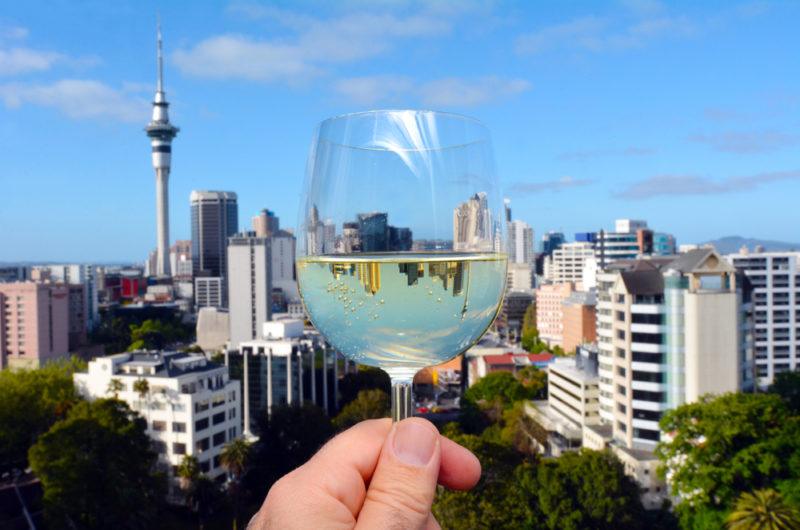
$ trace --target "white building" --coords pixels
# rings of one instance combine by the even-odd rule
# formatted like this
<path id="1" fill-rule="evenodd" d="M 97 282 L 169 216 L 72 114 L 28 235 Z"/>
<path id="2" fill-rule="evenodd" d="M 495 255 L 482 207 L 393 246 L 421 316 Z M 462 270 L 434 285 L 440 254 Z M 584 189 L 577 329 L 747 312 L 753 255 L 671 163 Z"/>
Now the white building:
<path id="1" fill-rule="evenodd" d="M 271 240 L 271 264 L 270 271 L 272 289 L 280 288 L 285 296 L 287 300 L 299 300 L 299 293 L 295 273 L 295 265 L 296 237 L 291 233 L 284 230 L 279 230 L 272 235 Z M 326 239 L 328 236 L 328 225 L 324 225 L 326 232 Z"/>
<path id="2" fill-rule="evenodd" d="M 765 252 L 761 253 L 742 253 L 725 256 L 727 260 L 747 277 L 753 289 L 752 300 L 754 315 L 754 331 L 755 363 L 759 386 L 764 387 L 772 383 L 776 374 L 800 369 L 800 252 Z"/>
<path id="3" fill-rule="evenodd" d="M 580 282 L 583 280 L 584 268 L 588 260 L 593 260 L 595 255 L 594 245 L 589 242 L 572 242 L 570 243 L 564 243 L 553 251 L 552 255 L 547 258 L 544 268 L 544 273 L 545 279 L 553 283 Z"/>
<path id="4" fill-rule="evenodd" d="M 519 220 L 508 222 L 508 258 L 509 264 L 530 264 L 534 262 L 534 230 L 526 223 Z"/>
<path id="5" fill-rule="evenodd" d="M 174 498 L 180 494 L 176 478 L 176 469 L 186 454 L 197 458 L 201 471 L 213 479 L 223 479 L 225 472 L 218 458 L 224 445 L 241 435 L 240 398 L 240 381 L 230 380 L 227 367 L 209 361 L 202 355 L 173 352 L 132 352 L 100 357 L 89 362 L 87 373 L 74 373 L 74 380 L 79 393 L 89 399 L 108 397 L 114 393 L 109 390 L 112 379 L 122 384 L 117 396 L 143 417 L 147 423 L 147 433 L 152 439 L 159 463 L 171 478 L 170 494 Z M 148 383 L 148 391 L 142 395 L 133 387 L 140 379 Z"/>
<path id="6" fill-rule="evenodd" d="M 523 263 L 513 263 L 509 262 L 507 270 L 507 275 L 506 292 L 517 291 L 532 292 L 534 288 L 534 271 L 531 264 Z"/>
<path id="7" fill-rule="evenodd" d="M 711 249 L 698 249 L 684 255 L 617 262 L 598 275 L 597 329 L 599 353 L 600 416 L 611 433 L 607 439 L 597 433 L 584 439 L 594 440 L 590 448 L 608 443 L 623 461 L 629 474 L 635 477 L 646 477 L 643 500 L 651 508 L 667 495 L 663 485 L 655 476 L 656 461 L 652 451 L 661 438 L 659 421 L 665 411 L 696 400 L 705 393 L 716 394 L 752 388 L 752 356 L 748 315 L 749 307 L 736 283 L 735 269 Z"/>
<path id="8" fill-rule="evenodd" d="M 335 400 L 338 393 L 338 369 L 335 360 L 336 354 L 326 347 L 318 332 L 305 332 L 303 321 L 288 318 L 263 323 L 262 334 L 259 339 L 239 342 L 238 353 L 226 353 L 227 363 L 241 364 L 244 382 L 243 395 L 245 433 L 252 433 L 257 425 L 256 417 L 271 414 L 273 406 L 300 404 L 306 401 L 320 404 L 326 412 L 336 405 Z M 321 394 L 317 389 L 318 375 L 315 366 L 315 358 L 321 349 L 322 355 Z M 333 369 L 333 378 L 329 386 L 329 369 Z"/>
<path id="9" fill-rule="evenodd" d="M 230 346 L 235 349 L 241 341 L 251 340 L 259 337 L 260 325 L 264 322 L 270 320 L 272 311 L 272 290 L 270 270 L 272 262 L 270 237 L 256 237 L 255 232 L 247 232 L 229 238 L 227 247 L 228 275 L 228 292 L 230 327 Z"/>
<path id="10" fill-rule="evenodd" d="M 198 310 L 204 307 L 213 307 L 220 308 L 225 307 L 223 303 L 223 278 L 219 277 L 195 277 L 194 289 L 196 308 Z"/>

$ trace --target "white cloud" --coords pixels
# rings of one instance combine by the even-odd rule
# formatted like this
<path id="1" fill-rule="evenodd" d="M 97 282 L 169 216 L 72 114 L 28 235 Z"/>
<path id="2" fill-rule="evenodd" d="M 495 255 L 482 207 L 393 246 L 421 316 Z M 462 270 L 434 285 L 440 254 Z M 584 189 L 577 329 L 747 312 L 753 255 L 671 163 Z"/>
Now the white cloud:
<path id="1" fill-rule="evenodd" d="M 251 7 L 247 10 L 257 10 L 260 16 L 271 17 L 295 33 L 294 38 L 286 39 L 261 40 L 241 35 L 225 35 L 210 37 L 188 49 L 178 50 L 173 56 L 178 67 L 185 73 L 199 77 L 214 78 L 234 78 L 270 82 L 298 82 L 320 74 L 329 64 L 348 63 L 378 56 L 395 47 L 400 40 L 441 35 L 450 32 L 450 25 L 444 18 L 421 15 L 401 16 L 390 14 L 354 13 L 328 19 L 319 19 L 263 6 Z"/>
<path id="2" fill-rule="evenodd" d="M 31 104 L 54 108 L 73 119 L 97 119 L 106 118 L 118 121 L 131 122 L 144 122 L 147 118 L 148 103 L 144 98 L 133 96 L 124 90 L 117 90 L 95 80 L 65 79 L 47 84 L 34 84 L 12 83 L 0 85 L 0 97 L 8 108 L 17 108 L 27 104 Z"/>
<path id="3" fill-rule="evenodd" d="M 688 138 L 692 141 L 705 144 L 717 151 L 745 154 L 773 151 L 800 144 L 800 137 L 776 131 L 760 131 L 758 132 L 727 132 L 709 135 L 705 134 L 694 135 Z"/>
<path id="4" fill-rule="evenodd" d="M 9 26 L 0 28 L 0 39 L 16 40 L 20 40 L 24 39 L 28 36 L 29 32 L 27 28 L 20 26 Z"/>
<path id="5" fill-rule="evenodd" d="M 590 179 L 576 179 L 570 176 L 565 176 L 558 179 L 548 181 L 532 182 L 517 182 L 508 187 L 508 191 L 513 195 L 522 195 L 537 194 L 545 192 L 557 192 L 569 189 L 591 185 L 595 182 Z"/>
<path id="6" fill-rule="evenodd" d="M 653 11 L 650 16 L 624 21 L 592 16 L 578 18 L 568 22 L 554 25 L 520 35 L 515 42 L 516 51 L 521 54 L 530 55 L 556 48 L 569 48 L 595 52 L 622 50 L 641 47 L 653 40 L 660 38 L 691 35 L 697 31 L 697 25 L 687 17 L 662 15 Z"/>
<path id="7" fill-rule="evenodd" d="M 22 47 L 16 47 L 9 49 L 0 49 L 0 76 L 11 76 L 32 72 L 47 71 L 57 62 L 66 59 L 64 55 L 56 52 L 40 51 Z"/>
<path id="8" fill-rule="evenodd" d="M 383 102 L 399 102 L 405 99 L 411 99 L 429 106 L 444 107 L 461 107 L 474 106 L 509 97 L 531 89 L 531 83 L 522 79 L 507 79 L 491 76 L 476 78 L 467 78 L 449 77 L 418 83 L 406 76 L 378 75 L 340 79 L 334 85 L 334 89 L 340 94 L 356 103 L 367 105 Z"/>
<path id="9" fill-rule="evenodd" d="M 694 175 L 656 175 L 631 184 L 625 189 L 615 195 L 624 198 L 643 199 L 662 196 L 712 195 L 754 190 L 766 184 L 783 181 L 800 180 L 800 171 L 796 170 L 786 171 L 768 172 L 743 176 L 737 176 L 720 179 L 712 179 L 704 176 Z"/>

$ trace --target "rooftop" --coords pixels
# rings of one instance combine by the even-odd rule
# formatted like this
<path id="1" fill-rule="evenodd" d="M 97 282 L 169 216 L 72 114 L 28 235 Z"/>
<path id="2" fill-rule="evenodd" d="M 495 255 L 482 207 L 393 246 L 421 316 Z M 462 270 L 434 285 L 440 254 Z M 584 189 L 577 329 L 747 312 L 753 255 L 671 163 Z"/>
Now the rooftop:
<path id="1" fill-rule="evenodd" d="M 525 353 L 521 354 L 509 353 L 496 355 L 487 355 L 483 357 L 484 361 L 491 366 L 505 366 L 509 365 L 522 366 L 526 366 L 536 364 L 548 363 L 552 361 L 554 357 L 552 353 L 543 353 L 535 354 Z"/>
<path id="2" fill-rule="evenodd" d="M 129 375 L 144 375 L 151 377 L 171 378 L 192 373 L 199 373 L 212 371 L 224 366 L 214 362 L 208 361 L 204 355 L 192 353 L 176 352 L 136 351 L 135 352 L 118 354 L 110 357 L 121 360 L 117 365 L 120 370 L 124 367 L 137 368 L 146 368 L 151 373 L 139 374 L 135 372 Z M 119 375 L 128 375 L 123 373 Z"/>

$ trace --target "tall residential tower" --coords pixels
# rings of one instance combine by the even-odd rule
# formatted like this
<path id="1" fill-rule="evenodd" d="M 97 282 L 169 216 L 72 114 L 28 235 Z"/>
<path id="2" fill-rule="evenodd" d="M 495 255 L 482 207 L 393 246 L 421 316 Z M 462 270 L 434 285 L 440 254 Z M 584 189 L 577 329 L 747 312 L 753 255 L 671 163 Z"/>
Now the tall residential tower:
<path id="1" fill-rule="evenodd" d="M 152 119 L 144 129 L 151 141 L 152 151 L 152 161 L 156 176 L 157 251 L 155 272 L 157 276 L 170 276 L 169 241 L 169 206 L 168 183 L 171 166 L 171 144 L 179 129 L 170 123 L 168 115 L 168 104 L 166 100 L 163 83 L 163 64 L 161 31 L 159 25 L 157 33 L 157 87 L 153 103 Z"/>

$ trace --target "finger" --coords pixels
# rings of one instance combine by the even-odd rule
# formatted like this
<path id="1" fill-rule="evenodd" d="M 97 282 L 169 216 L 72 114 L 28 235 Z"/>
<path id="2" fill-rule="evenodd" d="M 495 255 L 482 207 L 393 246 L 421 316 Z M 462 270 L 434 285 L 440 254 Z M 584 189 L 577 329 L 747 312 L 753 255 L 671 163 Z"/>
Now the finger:
<path id="1" fill-rule="evenodd" d="M 366 485 L 370 481 L 378 461 L 383 446 L 392 424 L 389 418 L 364 421 L 336 436 L 318 451 L 307 463 L 296 470 L 297 474 L 302 477 L 300 483 L 315 484 L 323 489 L 326 493 L 346 506 L 355 518 L 359 514 L 366 494 Z"/>
<path id="2" fill-rule="evenodd" d="M 432 513 L 429 513 L 429 515 L 426 523 L 425 530 L 441 530 L 441 528 L 438 522 L 435 517 Z"/>
<path id="3" fill-rule="evenodd" d="M 408 418 L 394 425 L 384 444 L 361 510 L 356 527 L 364 529 L 383 528 L 398 528 L 421 529 L 426 528 L 434 496 L 441 463 L 441 438 L 435 427 L 429 421 L 419 418 Z"/>
<path id="4" fill-rule="evenodd" d="M 475 486 L 481 475 L 481 467 L 480 462 L 474 454 L 467 449 L 445 437 L 441 437 L 441 460 L 438 483 L 446 487 L 458 490 L 467 490 Z"/>

